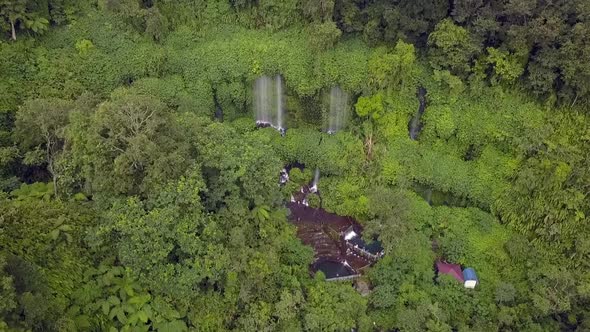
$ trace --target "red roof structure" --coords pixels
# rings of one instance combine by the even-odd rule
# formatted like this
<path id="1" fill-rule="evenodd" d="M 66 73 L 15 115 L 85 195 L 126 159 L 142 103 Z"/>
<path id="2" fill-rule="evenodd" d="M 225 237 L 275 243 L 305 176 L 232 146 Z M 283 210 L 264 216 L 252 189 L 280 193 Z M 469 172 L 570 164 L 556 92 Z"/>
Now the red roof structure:
<path id="1" fill-rule="evenodd" d="M 451 264 L 440 261 L 436 261 L 436 266 L 438 273 L 446 274 L 451 276 L 457 280 L 462 283 L 464 283 L 464 280 L 462 270 L 460 265 L 456 264 Z"/>

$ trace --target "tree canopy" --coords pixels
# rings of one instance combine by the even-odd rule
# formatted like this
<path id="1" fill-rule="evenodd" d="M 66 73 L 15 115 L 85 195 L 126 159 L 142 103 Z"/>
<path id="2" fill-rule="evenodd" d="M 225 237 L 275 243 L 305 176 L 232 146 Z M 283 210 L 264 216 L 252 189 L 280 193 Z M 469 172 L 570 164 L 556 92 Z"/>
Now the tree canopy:
<path id="1" fill-rule="evenodd" d="M 208 0 L 0 0 L 0 319 L 0 331 L 486 331 L 585 331 L 590 329 L 590 137 L 588 108 L 590 104 L 590 6 L 586 0 L 531 1 L 527 0 L 492 1 Z M 318 192 L 309 196 L 308 206 L 357 220 L 365 242 L 379 241 L 385 254 L 354 280 L 331 281 L 311 268 L 317 253 L 300 241 L 289 205 L 291 197 L 313 181 L 316 168 L 319 172 Z M 286 133 L 255 125 L 256 79 L 281 76 Z M 480 283 L 472 290 L 434 268 L 438 260 L 476 269 Z M 327 133 L 325 123 L 336 116 L 348 119 L 342 130 Z M 330 92 L 337 87 L 346 100 L 335 108 Z M 290 181 L 278 185 L 283 168 Z"/>

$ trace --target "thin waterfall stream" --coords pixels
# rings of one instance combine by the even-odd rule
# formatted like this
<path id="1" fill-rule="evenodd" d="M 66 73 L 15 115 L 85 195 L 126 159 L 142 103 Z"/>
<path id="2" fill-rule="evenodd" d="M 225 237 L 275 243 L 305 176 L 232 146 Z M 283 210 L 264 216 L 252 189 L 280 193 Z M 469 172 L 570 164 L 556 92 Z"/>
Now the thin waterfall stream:
<path id="1" fill-rule="evenodd" d="M 348 94 L 339 87 L 335 86 L 331 88 L 329 98 L 329 110 L 327 114 L 326 129 L 327 134 L 333 134 L 345 127 L 348 117 L 348 98 L 349 98 Z"/>

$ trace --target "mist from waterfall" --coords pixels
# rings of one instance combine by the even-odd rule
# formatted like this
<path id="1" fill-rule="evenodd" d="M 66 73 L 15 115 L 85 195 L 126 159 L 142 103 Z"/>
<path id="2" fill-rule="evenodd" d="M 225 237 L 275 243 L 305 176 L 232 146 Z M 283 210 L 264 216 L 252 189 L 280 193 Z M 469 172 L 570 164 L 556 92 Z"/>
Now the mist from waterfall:
<path id="1" fill-rule="evenodd" d="M 256 121 L 256 125 L 263 127 L 270 126 L 278 130 L 283 134 L 285 130 L 285 107 L 283 87 L 283 81 L 281 76 L 277 75 L 274 79 L 268 76 L 259 77 L 254 84 L 254 106 Z"/>
<path id="2" fill-rule="evenodd" d="M 329 104 L 329 110 L 327 116 L 327 125 L 326 132 L 329 134 L 333 134 L 345 127 L 348 116 L 349 109 L 348 108 L 348 94 L 339 87 L 335 86 L 330 89 Z"/>

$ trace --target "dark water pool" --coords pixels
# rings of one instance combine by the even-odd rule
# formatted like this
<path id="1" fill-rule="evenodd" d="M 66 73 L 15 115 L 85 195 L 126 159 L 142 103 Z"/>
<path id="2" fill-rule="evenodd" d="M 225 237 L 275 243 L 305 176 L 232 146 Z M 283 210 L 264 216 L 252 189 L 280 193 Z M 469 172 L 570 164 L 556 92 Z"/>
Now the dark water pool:
<path id="1" fill-rule="evenodd" d="M 329 260 L 325 260 L 317 263 L 311 267 L 316 271 L 322 271 L 326 277 L 328 279 L 348 276 L 356 274 L 352 269 L 343 264 L 339 262 Z"/>

